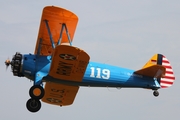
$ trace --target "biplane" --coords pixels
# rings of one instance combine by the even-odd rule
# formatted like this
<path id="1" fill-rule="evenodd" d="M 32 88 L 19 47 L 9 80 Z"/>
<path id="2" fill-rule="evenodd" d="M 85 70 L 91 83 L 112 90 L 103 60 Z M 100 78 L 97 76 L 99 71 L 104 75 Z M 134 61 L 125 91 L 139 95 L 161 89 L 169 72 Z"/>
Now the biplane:
<path id="1" fill-rule="evenodd" d="M 40 110 L 41 106 L 41 101 L 47 103 L 54 105 L 60 106 L 64 106 L 71 105 L 75 98 L 80 86 L 104 87 L 127 88 L 143 88 L 152 90 L 155 97 L 159 95 L 158 89 L 163 88 L 171 87 L 175 79 L 172 68 L 169 61 L 164 55 L 160 54 L 155 54 L 141 69 L 137 70 L 133 70 L 105 64 L 90 61 L 90 57 L 85 51 L 80 48 L 73 46 L 72 43 L 74 35 L 78 21 L 78 17 L 72 12 L 63 8 L 52 6 L 48 6 L 43 9 L 40 25 L 39 32 L 35 49 L 34 54 L 23 54 L 16 52 L 11 61 L 8 58 L 5 62 L 7 67 L 11 65 L 12 72 L 14 76 L 21 77 L 25 77 L 33 81 L 33 84 L 29 91 L 30 98 L 26 104 L 27 109 L 31 112 L 36 112 Z"/>

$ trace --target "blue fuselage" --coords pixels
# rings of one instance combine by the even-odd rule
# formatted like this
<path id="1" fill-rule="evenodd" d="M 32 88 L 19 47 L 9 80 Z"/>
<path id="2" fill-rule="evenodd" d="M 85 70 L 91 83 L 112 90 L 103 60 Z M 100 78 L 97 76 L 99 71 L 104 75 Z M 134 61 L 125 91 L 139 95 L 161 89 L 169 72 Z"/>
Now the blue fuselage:
<path id="1" fill-rule="evenodd" d="M 78 82 L 66 81 L 58 79 L 54 79 L 53 76 L 48 76 L 49 71 L 51 64 L 51 56 L 40 56 L 28 54 L 23 56 L 22 68 L 21 72 L 25 75 L 24 76 L 32 80 L 34 80 L 35 76 L 36 73 L 40 71 L 41 74 L 38 76 L 42 76 L 42 81 L 49 82 L 54 82 L 62 84 L 76 85 L 81 86 L 103 87 L 130 87 L 143 88 L 147 88 L 154 89 L 158 87 L 156 83 L 153 78 L 148 77 L 140 75 L 134 74 L 134 70 L 132 70 L 124 68 L 114 66 L 100 63 L 93 62 L 89 62 L 89 63 L 86 69 L 82 82 Z"/>

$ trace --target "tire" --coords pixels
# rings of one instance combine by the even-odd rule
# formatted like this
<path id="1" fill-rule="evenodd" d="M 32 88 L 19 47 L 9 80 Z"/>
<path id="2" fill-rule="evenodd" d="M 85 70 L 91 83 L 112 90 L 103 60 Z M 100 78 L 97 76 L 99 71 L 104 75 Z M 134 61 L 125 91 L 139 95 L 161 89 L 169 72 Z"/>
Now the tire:
<path id="1" fill-rule="evenodd" d="M 153 94 L 155 97 L 159 96 L 159 92 L 155 90 L 153 93 Z"/>
<path id="2" fill-rule="evenodd" d="M 33 99 L 32 98 L 28 100 L 26 104 L 27 109 L 31 112 L 38 112 L 41 108 L 41 102 L 39 100 Z"/>
<path id="3" fill-rule="evenodd" d="M 29 91 L 29 94 L 31 98 L 35 99 L 39 99 L 43 98 L 45 93 L 44 88 L 39 85 L 35 85 L 31 87 Z"/>

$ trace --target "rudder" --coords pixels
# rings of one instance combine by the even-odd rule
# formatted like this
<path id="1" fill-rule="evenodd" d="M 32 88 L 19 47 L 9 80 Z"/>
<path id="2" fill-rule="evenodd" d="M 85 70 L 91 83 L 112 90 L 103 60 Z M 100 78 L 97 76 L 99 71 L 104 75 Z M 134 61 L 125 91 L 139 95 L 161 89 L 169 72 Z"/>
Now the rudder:
<path id="1" fill-rule="evenodd" d="M 165 75 L 161 78 L 159 78 L 157 79 L 161 86 L 161 88 L 166 88 L 172 86 L 175 79 L 175 78 L 172 67 L 171 66 L 169 61 L 164 55 L 160 54 L 156 54 L 142 67 L 144 68 L 149 67 L 153 65 L 161 65 L 165 67 L 166 69 Z"/>

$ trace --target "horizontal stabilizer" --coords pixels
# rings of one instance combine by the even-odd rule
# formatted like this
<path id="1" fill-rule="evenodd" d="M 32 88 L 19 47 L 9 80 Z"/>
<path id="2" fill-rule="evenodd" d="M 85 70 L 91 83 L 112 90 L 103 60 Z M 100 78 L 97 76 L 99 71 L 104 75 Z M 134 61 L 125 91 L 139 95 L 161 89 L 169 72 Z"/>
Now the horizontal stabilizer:
<path id="1" fill-rule="evenodd" d="M 165 67 L 161 65 L 154 65 L 144 68 L 141 69 L 134 72 L 136 74 L 137 74 L 150 77 L 159 78 L 163 77 L 165 75 L 165 71 L 166 71 Z"/>

